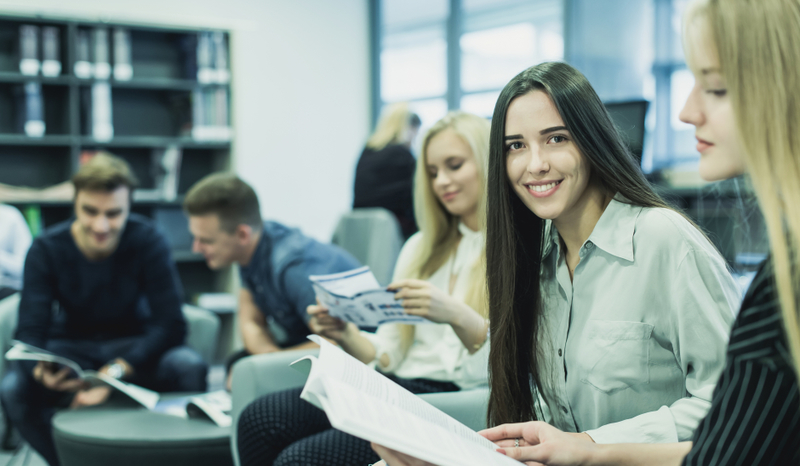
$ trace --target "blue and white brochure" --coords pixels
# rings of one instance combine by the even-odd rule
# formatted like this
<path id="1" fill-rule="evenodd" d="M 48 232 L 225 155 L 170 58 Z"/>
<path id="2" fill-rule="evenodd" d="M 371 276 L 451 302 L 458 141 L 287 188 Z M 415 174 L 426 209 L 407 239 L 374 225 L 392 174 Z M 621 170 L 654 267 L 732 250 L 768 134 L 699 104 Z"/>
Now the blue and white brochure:
<path id="1" fill-rule="evenodd" d="M 388 290 L 380 285 L 367 265 L 350 271 L 327 275 L 315 275 L 309 276 L 318 299 L 329 311 L 330 315 L 346 321 L 355 323 L 358 327 L 377 327 L 382 324 L 392 323 L 417 324 L 431 322 L 421 317 L 406 314 L 401 301 L 395 300 L 394 296 L 396 292 Z"/>

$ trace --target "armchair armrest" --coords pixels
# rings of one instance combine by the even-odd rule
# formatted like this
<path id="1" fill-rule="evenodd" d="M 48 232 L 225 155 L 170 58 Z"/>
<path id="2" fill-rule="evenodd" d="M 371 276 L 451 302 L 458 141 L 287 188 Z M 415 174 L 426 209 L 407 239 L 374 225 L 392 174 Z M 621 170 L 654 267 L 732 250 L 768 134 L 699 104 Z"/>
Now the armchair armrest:
<path id="1" fill-rule="evenodd" d="M 467 390 L 451 392 L 424 394 L 418 396 L 450 416 L 472 429 L 478 431 L 486 428 L 486 416 L 488 408 L 489 388 L 476 388 Z"/>
<path id="2" fill-rule="evenodd" d="M 232 369 L 232 421 L 231 446 L 234 462 L 238 466 L 239 462 L 237 444 L 238 419 L 241 413 L 247 405 L 256 399 L 266 394 L 302 386 L 306 380 L 306 375 L 299 372 L 288 365 L 294 361 L 308 355 L 318 355 L 319 349 L 308 349 L 306 350 L 296 350 L 250 356 L 242 359 L 235 363 Z"/>

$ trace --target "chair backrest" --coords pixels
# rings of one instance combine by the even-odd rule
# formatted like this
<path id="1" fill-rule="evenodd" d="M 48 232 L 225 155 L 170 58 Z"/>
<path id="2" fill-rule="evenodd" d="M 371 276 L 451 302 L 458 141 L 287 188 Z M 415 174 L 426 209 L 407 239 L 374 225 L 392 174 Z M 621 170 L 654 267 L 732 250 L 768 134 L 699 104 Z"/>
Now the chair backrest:
<path id="1" fill-rule="evenodd" d="M 5 373 L 7 364 L 4 355 L 7 350 L 10 349 L 16 327 L 20 297 L 18 292 L 0 300 L 0 380 Z"/>
<path id="2" fill-rule="evenodd" d="M 209 364 L 214 364 L 215 360 L 221 325 L 219 315 L 205 309 L 187 304 L 184 304 L 182 308 L 187 325 L 187 334 L 185 340 L 185 344 L 199 353 L 205 362 Z"/>
<path id="3" fill-rule="evenodd" d="M 389 211 L 382 208 L 358 208 L 346 213 L 340 218 L 331 242 L 348 251 L 363 264 L 369 266 L 379 283 L 386 285 L 391 282 L 395 264 L 403 243 L 403 237 L 397 218 Z"/>

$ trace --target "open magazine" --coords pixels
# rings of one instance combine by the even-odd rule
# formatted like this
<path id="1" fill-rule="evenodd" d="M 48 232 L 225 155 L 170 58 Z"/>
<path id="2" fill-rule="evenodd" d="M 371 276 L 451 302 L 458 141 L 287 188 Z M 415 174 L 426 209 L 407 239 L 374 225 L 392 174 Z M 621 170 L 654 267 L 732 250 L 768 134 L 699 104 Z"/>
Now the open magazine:
<path id="1" fill-rule="evenodd" d="M 394 299 L 395 291 L 390 291 L 380 285 L 367 265 L 350 271 L 327 275 L 315 275 L 309 276 L 317 297 L 321 303 L 329 309 L 329 314 L 346 321 L 354 323 L 360 327 L 376 327 L 385 323 L 397 323 L 414 324 L 430 322 L 420 317 L 406 314 L 401 302 Z"/>
<path id="2" fill-rule="evenodd" d="M 231 394 L 223 389 L 218 391 L 197 395 L 160 400 L 153 410 L 154 411 L 185 418 L 208 418 L 220 427 L 229 427 L 232 423 L 231 413 L 232 405 Z"/>
<path id="3" fill-rule="evenodd" d="M 13 341 L 14 345 L 8 351 L 5 356 L 7 360 L 20 360 L 50 362 L 70 368 L 77 377 L 93 385 L 104 384 L 110 386 L 150 410 L 185 417 L 196 417 L 199 413 L 210 419 L 218 425 L 224 427 L 231 426 L 231 403 L 230 394 L 215 392 L 172 399 L 162 400 L 159 393 L 133 384 L 116 379 L 105 374 L 92 370 L 84 370 L 74 361 L 34 346 L 18 341 Z"/>
<path id="4" fill-rule="evenodd" d="M 14 345 L 8 351 L 5 356 L 7 360 L 17 360 L 40 361 L 59 364 L 70 368 L 77 377 L 95 385 L 101 383 L 111 386 L 147 408 L 152 410 L 156 405 L 159 399 L 159 393 L 114 378 L 99 372 L 91 370 L 84 370 L 74 361 L 28 344 L 18 341 L 13 341 Z"/>
<path id="5" fill-rule="evenodd" d="M 318 357 L 307 356 L 291 364 L 294 368 L 309 375 L 300 397 L 325 411 L 333 427 L 355 436 L 441 466 L 519 466 L 519 463 L 495 451 L 497 446 L 459 422 L 398 385 L 325 340 L 313 335 L 308 337 L 321 346 Z"/>

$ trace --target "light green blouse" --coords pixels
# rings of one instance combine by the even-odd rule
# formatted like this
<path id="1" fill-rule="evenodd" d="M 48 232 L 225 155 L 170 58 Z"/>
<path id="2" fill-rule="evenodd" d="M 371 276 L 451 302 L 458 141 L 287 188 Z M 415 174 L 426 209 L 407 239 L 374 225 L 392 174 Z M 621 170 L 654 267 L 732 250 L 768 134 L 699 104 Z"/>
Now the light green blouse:
<path id="1" fill-rule="evenodd" d="M 545 307 L 542 351 L 550 366 L 543 388 L 547 405 L 541 407 L 556 427 L 571 432 L 587 432 L 598 443 L 637 442 L 675 442 L 691 439 L 695 429 L 708 410 L 712 393 L 724 364 L 726 346 L 741 294 L 722 257 L 703 234 L 678 213 L 668 209 L 635 207 L 620 201 L 619 197 L 610 203 L 579 252 L 580 259 L 571 282 L 557 231 L 551 227 L 545 249 L 542 282 Z"/>

